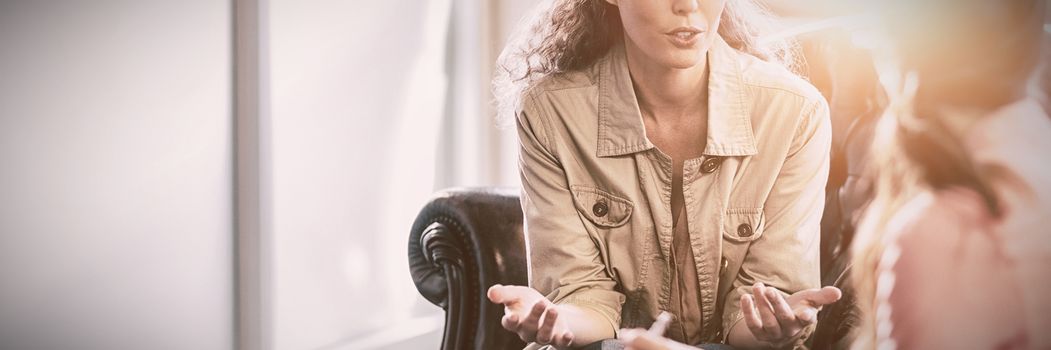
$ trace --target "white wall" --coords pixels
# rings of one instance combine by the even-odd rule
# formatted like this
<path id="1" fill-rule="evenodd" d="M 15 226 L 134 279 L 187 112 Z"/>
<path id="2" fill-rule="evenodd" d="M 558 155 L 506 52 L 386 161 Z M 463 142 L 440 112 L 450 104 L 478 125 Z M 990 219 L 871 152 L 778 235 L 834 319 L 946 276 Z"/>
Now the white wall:
<path id="1" fill-rule="evenodd" d="M 276 349 L 339 348 L 395 348 L 434 347 L 440 342 L 440 309 L 420 299 L 409 278 L 406 251 L 408 230 L 415 215 L 436 187 L 498 184 L 509 174 L 518 175 L 505 150 L 508 139 L 496 127 L 489 107 L 489 79 L 498 33 L 496 12 L 506 7 L 478 0 L 351 2 L 331 0 L 272 0 L 270 11 L 273 213 L 273 341 Z"/>
<path id="2" fill-rule="evenodd" d="M 232 186 L 230 94 L 230 4 L 224 1 L 162 1 L 158 0 L 62 1 L 8 0 L 0 2 L 0 349 L 229 349 L 232 345 Z"/>
<path id="3" fill-rule="evenodd" d="M 411 318 L 418 298 L 408 274 L 406 249 L 409 226 L 423 199 L 432 191 L 437 139 L 444 97 L 443 66 L 443 23 L 428 25 L 442 19 L 441 1 L 394 0 L 390 1 L 274 0 L 270 2 L 271 149 L 273 214 L 272 271 L 273 332 L 271 336 L 274 349 L 312 349 L 343 346 L 364 347 L 360 340 Z M 381 340 L 367 341 L 372 347 L 390 343 Z M 430 312 L 441 310 L 432 306 Z"/>
<path id="4" fill-rule="evenodd" d="M 439 0 L 344 1 L 338 0 L 271 0 L 269 10 L 271 101 L 271 161 L 273 212 L 271 295 L 273 315 L 271 341 L 274 349 L 434 349 L 441 341 L 442 310 L 419 297 L 411 281 L 407 261 L 408 232 L 413 219 L 434 190 L 448 186 L 514 184 L 517 179 L 514 130 L 498 131 L 489 104 L 491 67 L 510 25 L 504 19 L 515 18 L 533 1 Z"/>

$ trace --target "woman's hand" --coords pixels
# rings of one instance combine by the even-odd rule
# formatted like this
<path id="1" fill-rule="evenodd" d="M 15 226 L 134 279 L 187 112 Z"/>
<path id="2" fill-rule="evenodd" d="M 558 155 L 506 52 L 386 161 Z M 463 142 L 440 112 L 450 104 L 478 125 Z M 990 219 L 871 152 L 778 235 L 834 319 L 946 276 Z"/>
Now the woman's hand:
<path id="1" fill-rule="evenodd" d="M 697 348 L 685 345 L 663 337 L 659 335 L 653 334 L 644 329 L 621 329 L 618 339 L 626 346 L 625 350 L 698 350 Z"/>
<path id="2" fill-rule="evenodd" d="M 534 289 L 522 286 L 504 286 L 497 284 L 488 289 L 487 295 L 491 302 L 505 305 L 505 313 L 501 323 L 504 328 L 517 334 L 523 341 L 553 346 L 560 349 L 565 349 L 572 345 L 574 336 L 563 319 L 559 318 L 560 307 L 552 303 Z"/>
<path id="3" fill-rule="evenodd" d="M 755 340 L 766 347 L 782 347 L 795 340 L 805 328 L 817 322 L 817 314 L 821 307 L 832 303 L 840 299 L 841 291 L 834 287 L 826 287 L 819 289 L 808 289 L 793 294 L 786 299 L 774 287 L 767 287 L 760 283 L 756 283 L 753 287 L 753 295 L 744 294 L 740 301 L 745 323 Z"/>

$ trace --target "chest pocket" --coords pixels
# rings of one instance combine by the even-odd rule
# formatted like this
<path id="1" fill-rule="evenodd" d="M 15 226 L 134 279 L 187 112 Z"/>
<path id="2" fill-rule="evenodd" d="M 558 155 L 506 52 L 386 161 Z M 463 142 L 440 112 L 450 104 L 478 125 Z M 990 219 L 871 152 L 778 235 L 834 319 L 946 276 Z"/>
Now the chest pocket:
<path id="1" fill-rule="evenodd" d="M 733 242 L 740 243 L 751 242 L 761 237 L 764 231 L 763 212 L 762 208 L 731 208 L 727 210 L 723 225 L 723 235 L 726 240 Z"/>
<path id="2" fill-rule="evenodd" d="M 593 187 L 580 185 L 572 185 L 571 190 L 576 208 L 579 212 L 598 227 L 607 228 L 612 228 L 621 226 L 628 222 L 633 210 L 633 205 L 629 200 L 599 189 Z"/>

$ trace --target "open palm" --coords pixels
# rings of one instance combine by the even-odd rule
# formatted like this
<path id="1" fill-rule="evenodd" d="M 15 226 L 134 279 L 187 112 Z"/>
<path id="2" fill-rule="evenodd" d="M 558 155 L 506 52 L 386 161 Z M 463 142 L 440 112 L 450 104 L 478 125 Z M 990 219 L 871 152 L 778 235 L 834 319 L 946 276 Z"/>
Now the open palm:
<path id="1" fill-rule="evenodd" d="M 505 314 L 501 322 L 502 326 L 506 329 L 517 334 L 524 342 L 536 342 L 540 344 L 551 345 L 561 349 L 567 348 L 572 345 L 574 336 L 569 330 L 565 321 L 559 318 L 559 306 L 552 303 L 537 291 L 532 288 L 521 286 L 510 286 L 494 285 L 488 291 L 487 296 L 493 302 L 505 305 Z"/>

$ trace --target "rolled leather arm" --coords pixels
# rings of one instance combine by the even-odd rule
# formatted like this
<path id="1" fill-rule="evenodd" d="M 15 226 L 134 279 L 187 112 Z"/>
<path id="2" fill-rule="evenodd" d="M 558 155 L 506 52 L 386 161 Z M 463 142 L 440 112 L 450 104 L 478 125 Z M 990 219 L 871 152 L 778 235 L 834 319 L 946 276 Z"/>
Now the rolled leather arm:
<path id="1" fill-rule="evenodd" d="M 426 204 L 417 217 L 410 232 L 408 253 L 411 275 L 419 293 L 432 303 L 446 310 L 446 320 L 442 349 L 520 349 L 526 345 L 515 335 L 499 326 L 504 307 L 489 302 L 485 295 L 488 287 L 494 284 L 523 285 L 528 284 L 526 252 L 518 190 L 509 188 L 459 188 L 440 191 Z"/>

